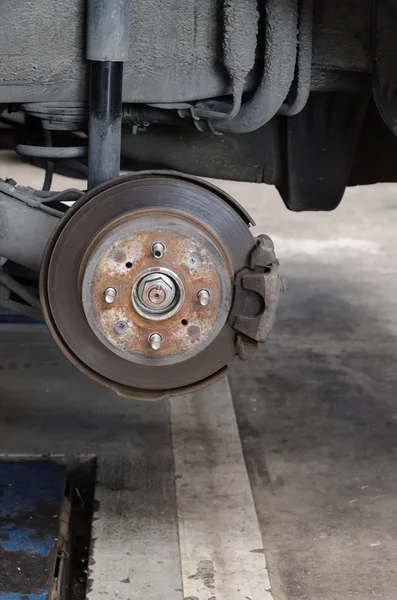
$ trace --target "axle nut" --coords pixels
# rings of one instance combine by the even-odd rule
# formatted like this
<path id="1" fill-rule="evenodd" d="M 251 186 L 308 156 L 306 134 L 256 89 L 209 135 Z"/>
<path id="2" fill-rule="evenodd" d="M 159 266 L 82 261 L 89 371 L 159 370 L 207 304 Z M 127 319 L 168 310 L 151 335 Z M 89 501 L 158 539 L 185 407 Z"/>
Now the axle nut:
<path id="1" fill-rule="evenodd" d="M 175 285 L 172 279 L 166 275 L 159 273 L 154 273 L 144 277 L 138 287 L 138 298 L 148 311 L 154 311 L 167 308 L 168 306 L 172 305 L 176 295 L 176 290 Z"/>

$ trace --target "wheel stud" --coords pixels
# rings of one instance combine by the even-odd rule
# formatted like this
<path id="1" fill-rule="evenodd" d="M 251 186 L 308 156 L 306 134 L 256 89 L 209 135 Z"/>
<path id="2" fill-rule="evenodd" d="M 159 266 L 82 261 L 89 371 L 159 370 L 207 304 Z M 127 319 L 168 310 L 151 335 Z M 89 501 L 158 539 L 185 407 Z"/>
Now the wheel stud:
<path id="1" fill-rule="evenodd" d="M 114 302 L 117 295 L 117 292 L 115 288 L 111 287 L 107 287 L 104 292 L 104 299 L 106 303 L 111 304 Z"/>
<path id="2" fill-rule="evenodd" d="M 203 289 L 198 292 L 197 297 L 200 304 L 200 305 L 204 307 L 208 305 L 210 301 L 210 294 L 208 291 L 208 290 Z"/>
<path id="3" fill-rule="evenodd" d="M 157 242 L 153 244 L 152 249 L 152 253 L 155 258 L 161 258 L 164 256 L 165 250 L 165 246 L 161 242 Z"/>
<path id="4" fill-rule="evenodd" d="M 158 333 L 154 333 L 149 336 L 149 343 L 153 350 L 158 350 L 161 348 L 163 340 L 162 341 L 162 336 Z"/>

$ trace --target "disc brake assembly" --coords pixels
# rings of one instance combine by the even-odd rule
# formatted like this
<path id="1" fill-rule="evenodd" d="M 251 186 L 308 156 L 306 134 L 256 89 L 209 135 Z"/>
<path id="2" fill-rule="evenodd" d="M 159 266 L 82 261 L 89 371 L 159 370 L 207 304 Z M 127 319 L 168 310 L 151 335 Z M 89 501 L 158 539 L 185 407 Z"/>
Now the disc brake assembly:
<path id="1" fill-rule="evenodd" d="M 55 340 L 67 357 L 86 374 L 123 396 L 141 399 L 155 399 L 168 395 L 186 393 L 225 376 L 227 364 L 237 355 L 244 359 L 254 357 L 259 342 L 264 342 L 274 321 L 279 289 L 278 265 L 270 238 L 261 235 L 255 240 L 250 232 L 251 218 L 229 195 L 205 182 L 173 172 L 144 172 L 119 178 L 95 188 L 78 200 L 59 222 L 46 249 L 41 270 L 41 300 L 46 321 Z"/>

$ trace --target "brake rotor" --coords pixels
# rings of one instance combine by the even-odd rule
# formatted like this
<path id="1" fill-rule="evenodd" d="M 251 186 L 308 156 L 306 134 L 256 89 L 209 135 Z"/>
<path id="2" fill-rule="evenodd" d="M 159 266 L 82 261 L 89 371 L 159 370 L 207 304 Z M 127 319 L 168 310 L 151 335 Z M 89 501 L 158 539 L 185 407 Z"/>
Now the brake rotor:
<path id="1" fill-rule="evenodd" d="M 72 362 L 88 375 L 125 396 L 139 398 L 156 398 L 169 394 L 187 392 L 222 376 L 226 365 L 236 354 L 236 333 L 228 322 L 233 297 L 234 275 L 246 266 L 255 244 L 248 227 L 249 218 L 239 205 L 222 191 L 200 180 L 175 173 L 145 172 L 120 178 L 90 191 L 69 210 L 55 231 L 45 253 L 41 275 L 41 297 L 46 321 L 57 343 Z"/>

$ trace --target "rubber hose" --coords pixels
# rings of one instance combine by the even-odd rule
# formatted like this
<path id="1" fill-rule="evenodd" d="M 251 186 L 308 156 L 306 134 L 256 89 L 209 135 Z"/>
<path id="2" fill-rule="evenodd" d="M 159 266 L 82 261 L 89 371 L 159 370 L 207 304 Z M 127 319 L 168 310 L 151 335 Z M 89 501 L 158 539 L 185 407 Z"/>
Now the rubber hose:
<path id="1" fill-rule="evenodd" d="M 309 97 L 311 81 L 312 51 L 313 29 L 313 0 L 300 0 L 299 25 L 298 48 L 297 71 L 297 80 L 295 98 L 290 102 L 286 101 L 280 109 L 279 114 L 290 116 L 298 114 L 305 106 Z"/>
<path id="2" fill-rule="evenodd" d="M 251 99 L 242 105 L 238 115 L 230 121 L 215 120 L 210 123 L 215 130 L 224 133 L 249 133 L 260 128 L 276 115 L 287 96 L 294 77 L 297 49 L 298 4 L 298 0 L 266 0 L 265 7 L 264 69 L 261 81 L 256 91 Z"/>

